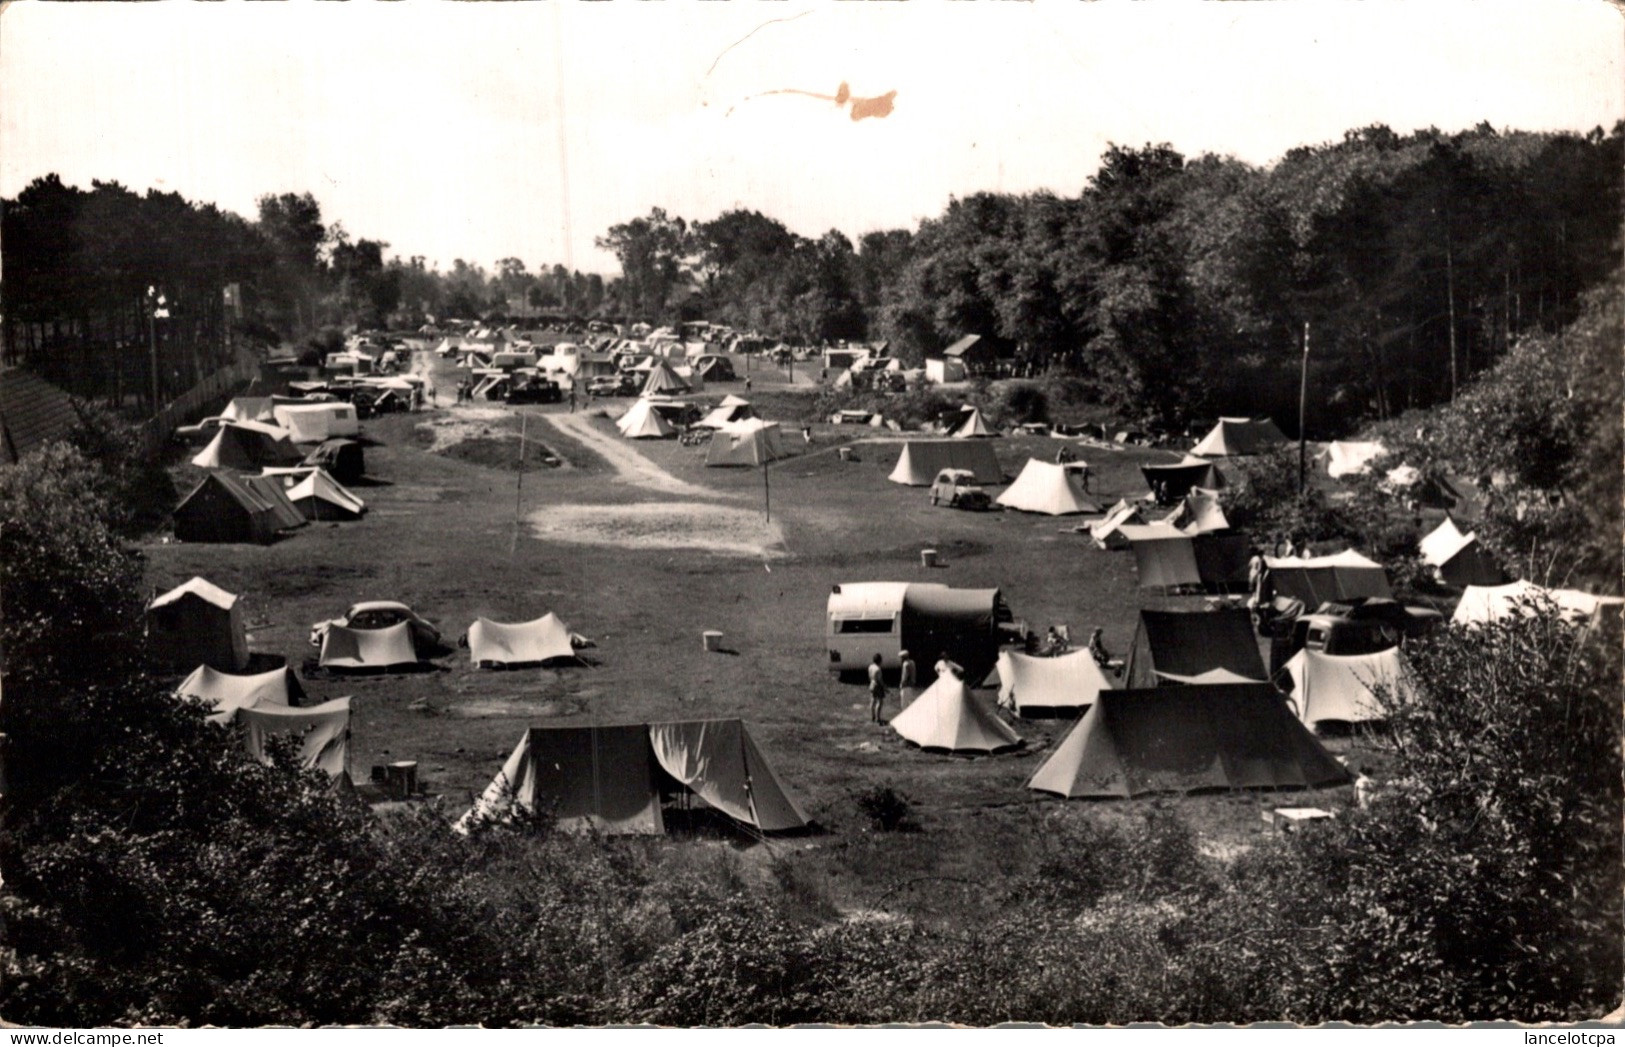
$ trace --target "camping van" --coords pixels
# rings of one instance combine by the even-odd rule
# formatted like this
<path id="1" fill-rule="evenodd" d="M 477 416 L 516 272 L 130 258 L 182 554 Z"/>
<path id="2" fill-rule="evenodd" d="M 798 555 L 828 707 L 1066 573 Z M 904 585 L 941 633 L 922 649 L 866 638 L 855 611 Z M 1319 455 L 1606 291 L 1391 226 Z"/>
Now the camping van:
<path id="1" fill-rule="evenodd" d="M 930 666 L 944 651 L 965 670 L 965 680 L 973 686 L 981 681 L 996 663 L 1001 643 L 1014 633 L 1004 627 L 1014 620 L 998 589 L 954 589 L 939 583 L 861 582 L 834 585 L 828 601 L 826 627 L 829 672 L 836 675 L 863 672 L 876 654 L 881 655 L 883 669 L 894 670 L 900 665 L 900 651 L 909 650 L 916 664 Z"/>

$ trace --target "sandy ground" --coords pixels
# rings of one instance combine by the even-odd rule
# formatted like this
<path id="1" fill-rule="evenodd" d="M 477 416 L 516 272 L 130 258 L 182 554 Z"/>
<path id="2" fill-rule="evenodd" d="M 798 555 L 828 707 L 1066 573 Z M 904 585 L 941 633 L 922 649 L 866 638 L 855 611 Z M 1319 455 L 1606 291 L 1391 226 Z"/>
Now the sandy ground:
<path id="1" fill-rule="evenodd" d="M 539 538 L 571 544 L 609 545 L 635 549 L 651 548 L 690 549 L 729 555 L 775 558 L 786 554 L 781 526 L 766 521 L 762 510 L 693 502 L 663 502 L 597 506 L 560 506 L 537 511 L 528 518 L 534 534 Z"/>
<path id="2" fill-rule="evenodd" d="M 547 422 L 586 446 L 610 464 L 621 482 L 659 493 L 694 499 L 716 499 L 725 497 L 710 489 L 680 480 L 637 451 L 632 441 L 607 433 L 594 424 L 592 417 L 585 413 L 540 415 Z"/>
<path id="3" fill-rule="evenodd" d="M 418 423 L 417 429 L 432 433 L 434 441 L 424 449 L 434 454 L 462 442 L 482 436 L 489 436 L 499 431 L 505 432 L 505 427 L 500 424 L 511 415 L 504 406 L 483 406 L 475 404 L 458 404 L 439 409 L 432 418 Z"/>

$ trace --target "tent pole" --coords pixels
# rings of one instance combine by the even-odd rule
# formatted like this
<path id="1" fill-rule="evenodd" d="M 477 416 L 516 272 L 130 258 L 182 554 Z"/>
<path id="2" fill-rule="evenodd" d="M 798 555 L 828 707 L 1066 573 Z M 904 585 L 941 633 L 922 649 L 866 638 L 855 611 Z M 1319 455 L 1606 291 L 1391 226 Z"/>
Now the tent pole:
<path id="1" fill-rule="evenodd" d="M 1310 324 L 1306 320 L 1303 332 L 1303 350 L 1300 374 L 1299 435 L 1299 462 L 1298 491 L 1301 498 L 1305 488 L 1306 476 L 1306 436 L 1305 432 L 1306 416 L 1307 370 L 1310 347 Z"/>
<path id="2" fill-rule="evenodd" d="M 771 519 L 770 508 L 770 489 L 768 467 L 768 462 L 764 459 L 762 467 L 763 468 L 764 488 L 764 511 L 766 522 L 770 523 Z"/>

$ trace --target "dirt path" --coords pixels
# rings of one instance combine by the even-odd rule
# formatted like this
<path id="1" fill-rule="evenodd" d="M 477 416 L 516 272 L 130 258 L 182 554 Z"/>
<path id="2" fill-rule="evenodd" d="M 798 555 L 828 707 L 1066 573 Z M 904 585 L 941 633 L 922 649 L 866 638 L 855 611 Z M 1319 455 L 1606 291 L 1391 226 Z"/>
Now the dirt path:
<path id="1" fill-rule="evenodd" d="M 619 478 L 629 484 L 665 494 L 720 501 L 734 500 L 729 496 L 676 478 L 616 437 L 612 437 L 598 429 L 587 414 L 550 413 L 535 416 L 544 419 L 564 434 L 578 441 L 599 455 L 614 468 Z"/>

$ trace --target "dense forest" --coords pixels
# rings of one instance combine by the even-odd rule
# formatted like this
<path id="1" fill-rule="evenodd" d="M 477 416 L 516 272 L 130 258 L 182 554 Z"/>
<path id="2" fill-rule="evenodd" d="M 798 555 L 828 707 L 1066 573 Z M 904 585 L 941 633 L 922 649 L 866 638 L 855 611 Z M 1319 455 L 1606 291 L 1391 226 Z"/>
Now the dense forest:
<path id="1" fill-rule="evenodd" d="M 1322 437 L 1450 398 L 1527 334 L 1554 331 L 1576 318 L 1582 293 L 1608 278 L 1619 256 L 1625 124 L 1587 134 L 1502 132 L 1483 124 L 1468 132 L 1352 130 L 1337 142 L 1295 149 L 1267 168 L 1209 155 L 1189 159 L 1168 146 L 1112 147 L 1077 196 L 974 193 L 914 229 L 801 237 L 776 219 L 742 209 L 697 222 L 658 209 L 610 228 L 597 242 L 621 264 L 617 280 L 502 258 L 492 271 L 458 258 L 448 272 L 429 267 L 422 256 L 385 259 L 386 242 L 350 238 L 307 193 L 262 197 L 255 222 L 153 190 L 142 196 L 108 182 L 83 192 L 48 175 L 4 203 L 6 353 L 84 392 L 107 394 L 143 368 L 150 288 L 166 290 L 172 306 L 157 339 L 198 342 L 220 327 L 221 288 L 240 288 L 230 326 L 271 341 L 301 340 L 325 326 L 417 324 L 428 318 L 555 314 L 657 322 L 701 317 L 801 345 L 837 339 L 883 339 L 909 364 L 970 332 L 989 338 L 1030 372 L 1057 369 L 1081 376 L 1097 399 L 1125 416 L 1176 423 L 1221 412 L 1295 415 L 1300 354 L 1309 343 L 1313 426 Z"/>

